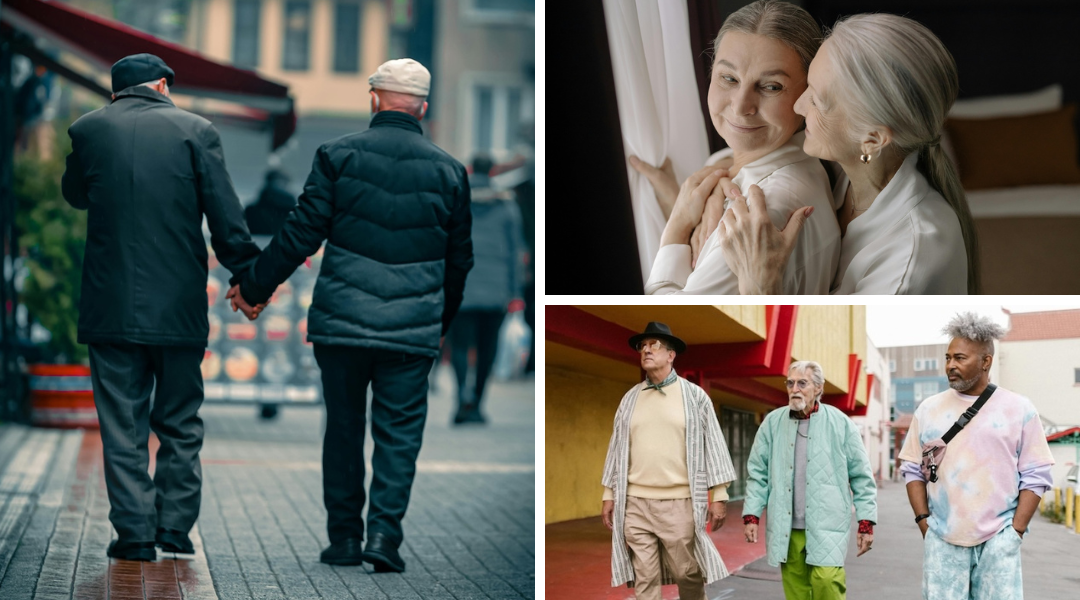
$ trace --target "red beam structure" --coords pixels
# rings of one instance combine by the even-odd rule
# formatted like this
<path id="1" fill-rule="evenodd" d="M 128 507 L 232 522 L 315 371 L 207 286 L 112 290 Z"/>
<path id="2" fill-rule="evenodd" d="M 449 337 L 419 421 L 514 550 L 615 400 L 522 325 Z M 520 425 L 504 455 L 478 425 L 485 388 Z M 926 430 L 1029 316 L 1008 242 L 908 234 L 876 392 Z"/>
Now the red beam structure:
<path id="1" fill-rule="evenodd" d="M 764 340 L 753 342 L 690 344 L 677 361 L 677 369 L 680 375 L 708 390 L 713 388 L 772 406 L 783 406 L 789 402 L 785 391 L 756 380 L 763 377 L 785 377 L 790 363 L 799 307 L 791 305 L 770 305 L 766 307 L 766 332 Z M 574 306 L 548 306 L 546 314 L 546 340 L 631 365 L 639 366 L 639 356 L 625 341 L 637 332 L 603 319 Z M 853 353 L 849 357 L 848 393 L 827 395 L 822 399 L 849 414 L 866 413 L 865 407 L 856 408 L 855 392 L 862 361 Z"/>

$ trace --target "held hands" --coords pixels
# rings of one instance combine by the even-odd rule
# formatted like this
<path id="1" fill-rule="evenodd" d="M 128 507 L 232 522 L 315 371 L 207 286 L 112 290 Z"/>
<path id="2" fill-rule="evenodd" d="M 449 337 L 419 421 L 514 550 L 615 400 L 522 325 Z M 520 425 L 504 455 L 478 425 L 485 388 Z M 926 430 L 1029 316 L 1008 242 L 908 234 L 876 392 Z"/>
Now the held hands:
<path id="1" fill-rule="evenodd" d="M 726 262 L 738 278 L 740 294 L 782 294 L 783 273 L 802 226 L 813 211 L 813 207 L 800 208 L 793 213 L 783 231 L 776 229 L 767 212 L 763 193 L 757 185 L 750 185 L 749 199 L 737 194 L 722 218 L 719 227 L 719 238 Z"/>
<path id="2" fill-rule="evenodd" d="M 873 539 L 873 534 L 857 533 L 857 542 L 858 552 L 857 556 L 860 556 L 871 550 Z"/>
<path id="3" fill-rule="evenodd" d="M 613 530 L 613 522 L 614 500 L 606 500 L 603 501 L 601 517 L 604 524 L 609 530 Z"/>
<path id="4" fill-rule="evenodd" d="M 726 501 L 717 501 L 709 503 L 708 512 L 708 531 L 716 531 L 722 527 L 726 518 Z"/>
<path id="5" fill-rule="evenodd" d="M 250 320 L 254 321 L 269 302 L 258 304 L 253 307 L 249 305 L 240 293 L 238 284 L 231 287 L 225 297 L 231 300 L 231 305 L 234 312 L 238 309 L 242 311 L 245 316 Z"/>

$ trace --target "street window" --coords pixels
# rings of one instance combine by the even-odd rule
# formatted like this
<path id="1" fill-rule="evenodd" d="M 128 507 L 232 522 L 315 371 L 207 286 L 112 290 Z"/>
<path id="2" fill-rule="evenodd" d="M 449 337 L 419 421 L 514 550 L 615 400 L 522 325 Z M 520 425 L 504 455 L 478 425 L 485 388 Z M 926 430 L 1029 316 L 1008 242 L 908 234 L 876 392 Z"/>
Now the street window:
<path id="1" fill-rule="evenodd" d="M 285 27 L 283 59 L 283 69 L 288 70 L 304 71 L 309 68 L 311 12 L 310 2 L 291 0 L 285 3 Z"/>
<path id="2" fill-rule="evenodd" d="M 504 83 L 486 82 L 482 81 L 472 87 L 472 94 L 469 100 L 471 107 L 471 123 L 467 126 L 471 133 L 471 153 L 480 152 L 491 154 L 498 160 L 510 155 L 521 139 L 522 123 L 528 118 L 527 95 L 526 89 L 518 85 Z"/>
<path id="3" fill-rule="evenodd" d="M 340 73 L 355 73 L 359 71 L 359 56 L 360 52 L 359 41 L 360 22 L 361 18 L 360 6 L 357 2 L 336 2 L 334 48 L 334 71 Z"/>
<path id="4" fill-rule="evenodd" d="M 923 369 L 923 360 L 921 359 L 915 359 L 914 364 L 914 370 L 917 371 L 922 371 Z"/>
<path id="5" fill-rule="evenodd" d="M 233 57 L 234 64 L 238 67 L 250 69 L 257 68 L 259 59 L 259 28 L 261 0 L 236 0 L 234 14 Z"/>
<path id="6" fill-rule="evenodd" d="M 501 25 L 534 26 L 535 0 L 463 0 L 460 4 L 464 21 L 479 25 Z"/>
<path id="7" fill-rule="evenodd" d="M 1074 375 L 1075 381 L 1076 384 L 1080 384 L 1080 368 L 1076 368 L 1075 371 Z"/>
<path id="8" fill-rule="evenodd" d="M 936 381 L 927 381 L 923 382 L 916 382 L 914 386 L 914 397 L 916 404 L 929 397 L 938 393 L 939 389 L 939 383 Z"/>
<path id="9" fill-rule="evenodd" d="M 889 369 L 890 373 L 892 373 L 896 372 L 896 361 L 894 360 L 890 360 L 889 363 Z"/>

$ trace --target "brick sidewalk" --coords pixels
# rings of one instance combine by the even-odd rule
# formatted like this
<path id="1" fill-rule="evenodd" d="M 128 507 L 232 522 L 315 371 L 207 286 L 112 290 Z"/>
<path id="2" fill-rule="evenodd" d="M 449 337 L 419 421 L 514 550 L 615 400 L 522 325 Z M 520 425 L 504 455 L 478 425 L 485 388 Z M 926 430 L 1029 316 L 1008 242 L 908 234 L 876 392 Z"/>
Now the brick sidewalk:
<path id="1" fill-rule="evenodd" d="M 331 567 L 318 562 L 319 551 L 328 544 L 321 494 L 321 407 L 286 407 L 275 421 L 260 421 L 253 406 L 206 405 L 201 413 L 206 423 L 206 442 L 202 453 L 204 486 L 201 516 L 193 535 L 198 551 L 194 558 L 160 553 L 158 562 L 141 564 L 107 559 L 105 549 L 112 533 L 101 469 L 100 438 L 93 432 L 57 432 L 7 426 L 0 435 L 0 575 L 0 598 L 189 598 L 193 599 L 438 598 L 469 599 L 534 598 L 534 382 L 492 383 L 489 390 L 489 427 L 450 428 L 453 376 L 445 367 L 438 375 L 439 391 L 433 394 L 401 551 L 408 566 L 404 574 L 375 574 L 370 567 Z"/>

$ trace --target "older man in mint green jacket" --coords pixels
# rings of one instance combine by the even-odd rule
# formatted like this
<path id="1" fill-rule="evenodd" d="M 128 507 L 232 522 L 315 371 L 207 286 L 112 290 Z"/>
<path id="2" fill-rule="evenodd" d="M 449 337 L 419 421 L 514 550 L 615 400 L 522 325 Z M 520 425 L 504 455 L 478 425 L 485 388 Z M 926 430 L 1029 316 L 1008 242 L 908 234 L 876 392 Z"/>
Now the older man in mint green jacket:
<path id="1" fill-rule="evenodd" d="M 768 509 L 766 536 L 767 561 L 774 566 L 781 565 L 783 588 L 787 599 L 843 599 L 846 593 L 844 566 L 850 533 L 852 504 L 859 522 L 858 545 L 860 555 L 870 550 L 873 539 L 873 526 L 877 519 L 876 488 L 865 447 L 854 423 L 838 409 L 819 403 L 824 387 L 824 375 L 819 363 L 801 360 L 791 365 L 786 383 L 789 396 L 789 406 L 772 411 L 765 418 L 757 433 L 748 462 L 748 478 L 744 511 L 744 532 L 748 543 L 757 542 L 758 522 L 764 509 Z"/>

